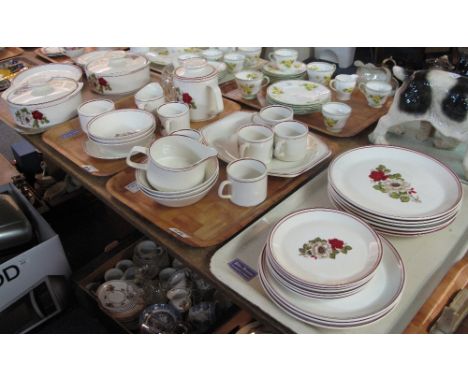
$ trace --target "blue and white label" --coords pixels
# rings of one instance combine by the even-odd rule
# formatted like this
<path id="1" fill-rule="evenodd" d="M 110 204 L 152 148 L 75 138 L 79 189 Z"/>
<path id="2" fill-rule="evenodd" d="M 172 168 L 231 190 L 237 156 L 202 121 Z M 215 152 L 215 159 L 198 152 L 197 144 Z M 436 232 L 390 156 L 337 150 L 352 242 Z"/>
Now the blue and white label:
<path id="1" fill-rule="evenodd" d="M 241 276 L 244 280 L 249 281 L 256 277 L 257 276 L 257 272 L 251 267 L 245 263 L 241 260 L 237 258 L 229 262 L 228 264 L 235 272 Z"/>

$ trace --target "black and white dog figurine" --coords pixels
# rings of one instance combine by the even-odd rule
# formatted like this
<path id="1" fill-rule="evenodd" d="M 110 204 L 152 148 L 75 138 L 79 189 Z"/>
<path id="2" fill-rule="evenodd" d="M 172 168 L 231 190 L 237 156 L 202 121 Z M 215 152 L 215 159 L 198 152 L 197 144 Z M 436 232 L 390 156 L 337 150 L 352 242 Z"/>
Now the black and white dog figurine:
<path id="1" fill-rule="evenodd" d="M 393 72 L 396 77 L 405 80 L 400 88 L 396 91 L 393 102 L 387 114 L 380 118 L 376 127 L 369 138 L 374 144 L 387 144 L 386 134 L 392 127 L 414 121 L 427 121 L 434 127 L 441 138 L 458 142 L 468 142 L 468 78 L 450 72 L 432 69 L 417 71 L 409 76 L 405 76 L 405 71 L 401 67 L 393 66 Z M 463 165 L 465 176 L 468 180 L 468 149 L 464 156 Z"/>

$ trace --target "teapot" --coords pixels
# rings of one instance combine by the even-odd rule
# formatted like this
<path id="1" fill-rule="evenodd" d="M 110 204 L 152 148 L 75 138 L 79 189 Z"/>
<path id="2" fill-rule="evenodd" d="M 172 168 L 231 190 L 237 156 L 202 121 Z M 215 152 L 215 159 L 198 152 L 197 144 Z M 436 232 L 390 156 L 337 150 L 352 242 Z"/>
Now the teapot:
<path id="1" fill-rule="evenodd" d="M 176 67 L 170 74 L 165 71 L 164 76 L 164 82 L 170 82 L 170 92 L 180 102 L 186 103 L 190 109 L 190 121 L 201 121 L 213 118 L 224 110 L 223 100 L 221 91 L 218 85 L 218 70 L 213 66 L 207 63 L 206 59 L 200 58 L 191 58 L 183 61 L 182 66 Z"/>

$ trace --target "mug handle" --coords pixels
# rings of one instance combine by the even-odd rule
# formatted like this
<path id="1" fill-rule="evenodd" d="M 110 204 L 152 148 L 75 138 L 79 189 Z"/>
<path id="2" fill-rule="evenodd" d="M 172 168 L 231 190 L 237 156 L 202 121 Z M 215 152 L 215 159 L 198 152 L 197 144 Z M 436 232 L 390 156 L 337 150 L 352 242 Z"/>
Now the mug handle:
<path id="1" fill-rule="evenodd" d="M 284 146 L 285 142 L 284 140 L 279 140 L 275 146 L 274 151 L 275 157 L 279 158 L 284 157 L 284 151 L 282 151 L 282 149 Z"/>
<path id="2" fill-rule="evenodd" d="M 250 146 L 249 143 L 244 143 L 240 145 L 239 150 L 239 154 L 241 158 L 243 158 L 245 153 L 246 149 Z"/>
<path id="3" fill-rule="evenodd" d="M 358 87 L 361 92 L 365 95 L 367 95 L 365 89 L 365 83 L 361 82 L 362 83 L 359 83 Z"/>
<path id="4" fill-rule="evenodd" d="M 262 80 L 262 83 L 261 87 L 263 87 L 267 86 L 270 82 L 270 78 L 268 76 L 264 76 Z M 263 85 L 263 83 L 266 79 L 266 81 Z"/>
<path id="5" fill-rule="evenodd" d="M 269 52 L 268 54 L 268 58 L 270 61 L 274 61 L 274 57 L 273 56 L 274 52 Z"/>
<path id="6" fill-rule="evenodd" d="M 232 185 L 231 181 L 227 180 L 226 180 L 222 182 L 221 183 L 218 189 L 218 196 L 223 199 L 231 199 L 232 195 L 233 194 L 225 194 L 223 193 L 224 189 L 227 185 Z"/>
<path id="7" fill-rule="evenodd" d="M 149 156 L 149 148 L 146 147 L 136 146 L 131 149 L 126 158 L 126 161 L 127 165 L 133 168 L 142 170 L 146 171 L 149 164 L 145 163 L 141 163 L 133 162 L 130 158 L 136 153 L 140 153 Z"/>
<path id="8" fill-rule="evenodd" d="M 334 84 L 336 80 L 334 79 L 333 79 L 329 82 L 329 86 L 332 90 L 337 91 L 335 87 L 334 88 Z"/>
<path id="9" fill-rule="evenodd" d="M 214 98 L 215 103 L 216 107 L 216 114 L 217 114 L 221 113 L 224 109 L 224 106 L 222 94 L 220 89 L 218 85 L 209 85 L 209 89 L 211 89 L 212 93 L 212 95 Z"/>

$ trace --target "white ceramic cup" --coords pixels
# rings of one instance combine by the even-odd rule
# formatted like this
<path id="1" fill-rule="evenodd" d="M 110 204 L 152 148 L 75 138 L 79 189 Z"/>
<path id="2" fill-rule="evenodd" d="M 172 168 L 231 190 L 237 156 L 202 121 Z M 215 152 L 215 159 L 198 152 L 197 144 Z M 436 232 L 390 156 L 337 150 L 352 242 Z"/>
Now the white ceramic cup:
<path id="1" fill-rule="evenodd" d="M 182 129 L 174 131 L 170 134 L 171 136 L 175 135 L 179 136 L 183 136 L 188 137 L 197 141 L 198 142 L 203 143 L 203 137 L 201 133 L 197 130 L 191 129 Z"/>
<path id="2" fill-rule="evenodd" d="M 239 53 L 229 53 L 224 55 L 224 61 L 227 67 L 228 72 L 232 73 L 236 73 L 240 71 L 244 68 L 245 58 L 245 56 Z"/>
<path id="3" fill-rule="evenodd" d="M 356 86 L 358 76 L 354 74 L 353 75 L 339 74 L 334 79 L 329 82 L 329 87 L 336 92 L 336 98 L 339 100 L 350 100 L 352 92 L 353 92 Z"/>
<path id="4" fill-rule="evenodd" d="M 297 59 L 298 55 L 298 51 L 291 49 L 279 49 L 269 53 L 268 57 L 271 61 L 275 62 L 279 70 L 286 72 L 290 71 L 294 63 Z"/>
<path id="5" fill-rule="evenodd" d="M 255 99 L 261 88 L 269 84 L 269 78 L 265 76 L 259 71 L 246 70 L 236 73 L 235 76 L 236 82 L 242 94 L 242 97 L 246 99 Z"/>
<path id="6" fill-rule="evenodd" d="M 240 206 L 245 207 L 255 206 L 261 203 L 266 199 L 267 193 L 267 168 L 264 163 L 258 160 L 249 158 L 232 161 L 228 166 L 226 170 L 228 180 L 221 182 L 218 191 L 219 198 L 228 199 L 233 203 Z M 230 185 L 231 193 L 227 194 L 222 193 L 227 185 Z"/>
<path id="7" fill-rule="evenodd" d="M 77 109 L 82 130 L 87 134 L 87 126 L 89 122 L 95 117 L 104 113 L 108 111 L 115 110 L 115 105 L 112 100 L 104 99 L 96 99 L 94 100 L 90 100 L 82 103 Z"/>
<path id="8" fill-rule="evenodd" d="M 208 48 L 210 49 L 203 50 L 202 53 L 203 57 L 207 59 L 207 61 L 216 61 L 220 60 L 223 56 L 223 52 L 221 50 L 214 48 Z"/>
<path id="9" fill-rule="evenodd" d="M 186 104 L 179 102 L 169 102 L 163 104 L 157 108 L 157 113 L 161 122 L 164 127 L 165 131 L 168 135 L 175 131 L 183 129 L 190 129 L 190 119 L 189 108 Z"/>
<path id="10" fill-rule="evenodd" d="M 262 49 L 261 47 L 238 47 L 238 52 L 239 52 L 245 56 L 245 67 L 253 67 L 257 65 L 258 64 Z"/>
<path id="11" fill-rule="evenodd" d="M 325 85 L 328 85 L 330 81 L 332 76 L 336 69 L 336 66 L 337 65 L 323 62 L 312 62 L 307 65 L 307 70 L 308 76 L 310 81 L 318 83 Z"/>
<path id="12" fill-rule="evenodd" d="M 341 131 L 344 127 L 351 113 L 352 109 L 350 106 L 344 103 L 336 102 L 328 102 L 322 106 L 321 112 L 323 117 L 325 126 L 328 131 L 337 133 Z"/>
<path id="13" fill-rule="evenodd" d="M 281 122 L 292 120 L 294 116 L 294 112 L 292 108 L 286 106 L 276 105 L 272 105 L 263 107 L 260 111 L 252 116 L 252 122 L 260 124 L 270 127 L 272 127 Z"/>
<path id="14" fill-rule="evenodd" d="M 156 82 L 152 82 L 141 89 L 135 94 L 134 98 L 136 106 L 140 109 L 154 113 L 158 107 L 165 103 L 164 92 L 160 84 Z"/>
<path id="15" fill-rule="evenodd" d="M 258 125 L 246 125 L 248 126 L 241 127 L 238 132 L 238 139 L 239 157 L 244 158 L 248 157 L 259 160 L 265 163 L 269 163 L 272 159 L 273 153 L 274 136 L 272 130 L 266 126 Z"/>
<path id="16" fill-rule="evenodd" d="M 276 124 L 273 129 L 274 133 L 274 157 L 282 161 L 291 162 L 298 161 L 304 158 L 307 148 L 307 141 L 308 129 L 307 125 L 296 121 L 286 121 Z"/>
<path id="17" fill-rule="evenodd" d="M 384 81 L 367 81 L 369 82 L 359 84 L 359 89 L 363 92 L 367 99 L 369 106 L 373 108 L 381 108 L 384 104 L 392 91 L 392 85 Z"/>

